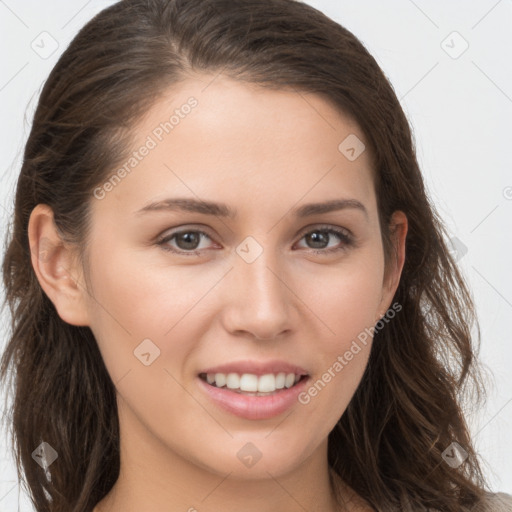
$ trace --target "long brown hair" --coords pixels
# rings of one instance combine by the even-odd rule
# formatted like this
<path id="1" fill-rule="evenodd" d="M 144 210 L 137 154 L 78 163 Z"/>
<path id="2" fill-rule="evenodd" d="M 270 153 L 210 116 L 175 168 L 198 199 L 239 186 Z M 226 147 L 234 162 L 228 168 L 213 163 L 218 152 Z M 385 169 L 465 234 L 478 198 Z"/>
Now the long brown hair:
<path id="1" fill-rule="evenodd" d="M 431 509 L 454 512 L 478 502 L 486 487 L 464 418 L 464 396 L 481 400 L 482 388 L 475 355 L 480 336 L 470 293 L 447 246 L 447 233 L 427 195 L 417 160 L 409 124 L 392 88 L 376 61 L 352 33 L 310 6 L 294 0 L 123 0 L 102 11 L 81 29 L 52 70 L 42 90 L 26 146 L 14 204 L 14 215 L 3 265 L 3 277 L 12 318 L 12 332 L 1 362 L 0 377 L 12 383 L 12 440 L 19 478 L 25 479 L 37 512 L 88 512 L 109 492 L 119 475 L 119 431 L 115 390 L 90 328 L 65 324 L 41 288 L 32 267 L 27 232 L 29 216 L 39 202 L 50 206 L 61 235 L 85 252 L 90 225 L 89 208 L 95 187 L 104 182 L 130 151 L 131 128 L 162 94 L 177 83 L 198 73 L 224 74 L 233 79 L 270 88 L 320 94 L 361 126 L 371 154 L 386 263 L 392 257 L 388 223 L 394 210 L 403 210 L 409 219 L 405 264 L 395 299 L 403 309 L 375 335 L 369 362 L 356 394 L 328 438 L 328 458 L 331 468 L 378 511 Z M 50 466 L 50 480 L 30 455 L 44 440 L 58 451 L 58 460 Z M 455 441 L 467 452 L 467 459 L 456 468 L 446 463 L 442 453 Z M 477 340 L 471 338 L 471 327 L 476 326 Z"/>

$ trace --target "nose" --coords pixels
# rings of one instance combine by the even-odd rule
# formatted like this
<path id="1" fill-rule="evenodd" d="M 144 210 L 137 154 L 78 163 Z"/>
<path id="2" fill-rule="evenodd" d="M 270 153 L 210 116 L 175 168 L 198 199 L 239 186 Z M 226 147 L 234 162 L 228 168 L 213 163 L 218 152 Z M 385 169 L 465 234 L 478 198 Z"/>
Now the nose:
<path id="1" fill-rule="evenodd" d="M 221 315 L 225 329 L 232 334 L 237 335 L 243 333 L 259 340 L 271 340 L 279 337 L 292 328 L 292 315 L 295 310 L 293 302 L 294 295 L 286 281 L 286 277 L 276 262 L 275 258 L 270 257 L 270 251 L 264 251 L 253 263 L 248 263 L 236 255 L 233 269 L 228 275 L 228 281 L 223 285 L 224 292 Z"/>

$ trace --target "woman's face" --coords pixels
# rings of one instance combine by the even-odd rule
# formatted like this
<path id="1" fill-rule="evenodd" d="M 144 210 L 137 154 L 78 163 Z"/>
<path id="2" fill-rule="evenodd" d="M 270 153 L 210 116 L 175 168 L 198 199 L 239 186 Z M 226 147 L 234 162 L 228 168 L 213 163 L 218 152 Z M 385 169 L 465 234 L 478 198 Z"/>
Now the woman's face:
<path id="1" fill-rule="evenodd" d="M 220 77 L 205 76 L 180 85 L 158 102 L 136 128 L 132 160 L 108 182 L 99 187 L 92 198 L 92 229 L 87 249 L 89 261 L 87 315 L 111 378 L 117 388 L 122 443 L 153 467 L 178 459 L 223 476 L 229 473 L 241 479 L 282 475 L 315 456 L 326 460 L 327 437 L 346 408 L 360 382 L 371 348 L 370 330 L 390 306 L 401 267 L 401 261 L 388 283 L 384 279 L 384 257 L 369 154 L 361 144 L 367 144 L 359 128 L 315 94 L 266 90 Z M 240 384 L 244 389 L 277 390 L 265 397 L 236 392 Z M 305 206 L 345 200 L 338 209 Z M 216 384 L 230 387 L 221 389 L 207 383 L 216 377 Z"/>

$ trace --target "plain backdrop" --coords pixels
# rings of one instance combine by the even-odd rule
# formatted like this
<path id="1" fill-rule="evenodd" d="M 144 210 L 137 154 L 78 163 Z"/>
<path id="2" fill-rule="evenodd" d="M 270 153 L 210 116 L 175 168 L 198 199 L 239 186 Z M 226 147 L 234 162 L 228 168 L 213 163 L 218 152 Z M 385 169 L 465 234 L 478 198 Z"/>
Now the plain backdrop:
<path id="1" fill-rule="evenodd" d="M 354 33 L 374 56 L 390 80 L 413 128 L 419 160 L 430 195 L 449 230 L 460 265 L 471 286 L 479 314 L 482 336 L 481 358 L 494 376 L 490 383 L 487 407 L 468 419 L 477 449 L 485 461 L 484 467 L 493 490 L 512 493 L 512 371 L 512 338 L 510 332 L 512 309 L 511 237 L 512 231 L 512 0 L 449 1 L 399 0 L 307 0 L 309 4 L 319 9 Z M 114 2 L 103 0 L 54 0 L 50 3 L 33 0 L 0 0 L 1 65 L 0 70 L 0 175 L 1 181 L 0 210 L 3 240 L 13 207 L 13 192 L 34 110 L 42 85 L 58 58 L 78 31 L 93 15 Z M 0 440 L 0 511 L 34 511 L 17 480 L 4 426 Z M 8 319 L 4 312 L 0 351 L 5 345 Z"/>

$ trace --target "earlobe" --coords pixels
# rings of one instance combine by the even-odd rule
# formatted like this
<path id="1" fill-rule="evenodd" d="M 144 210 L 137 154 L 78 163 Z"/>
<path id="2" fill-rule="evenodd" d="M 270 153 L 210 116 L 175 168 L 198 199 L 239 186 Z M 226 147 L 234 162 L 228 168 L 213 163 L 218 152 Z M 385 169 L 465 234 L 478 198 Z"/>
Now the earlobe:
<path id="1" fill-rule="evenodd" d="M 31 260 L 34 271 L 42 289 L 52 302 L 62 320 L 72 325 L 81 326 L 89 325 L 85 299 L 87 292 L 84 285 L 79 281 L 81 270 L 74 258 L 71 246 L 62 240 L 55 224 L 52 210 L 48 205 L 38 204 L 31 213 L 28 226 L 28 235 L 31 252 Z"/>

